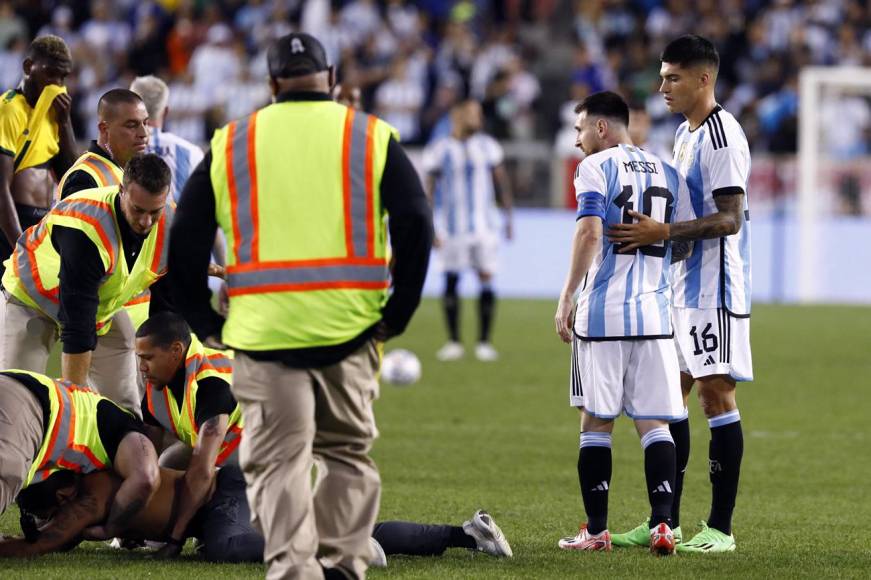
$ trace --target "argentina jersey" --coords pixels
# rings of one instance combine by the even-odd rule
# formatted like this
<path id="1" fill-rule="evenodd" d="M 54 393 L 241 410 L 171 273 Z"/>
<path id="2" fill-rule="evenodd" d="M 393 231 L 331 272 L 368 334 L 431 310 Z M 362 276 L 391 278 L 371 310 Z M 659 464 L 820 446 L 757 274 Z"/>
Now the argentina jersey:
<path id="1" fill-rule="evenodd" d="M 671 244 L 667 242 L 646 246 L 627 254 L 619 253 L 620 245 L 611 243 L 607 236 L 603 236 L 601 251 L 596 255 L 584 281 L 578 298 L 574 329 L 579 338 L 590 340 L 598 340 L 634 338 L 663 338 L 672 336 L 670 275 Z M 578 219 L 587 216 L 601 217 L 605 231 L 613 224 L 632 223 L 633 218 L 626 213 L 631 209 L 664 223 L 694 219 L 684 182 L 676 170 L 653 155 L 633 146 L 621 144 L 588 157 L 579 164 L 574 183 L 578 206 Z"/>
<path id="2" fill-rule="evenodd" d="M 177 203 L 182 190 L 189 177 L 198 164 L 202 161 L 204 154 L 200 147 L 176 135 L 154 128 L 151 133 L 146 151 L 160 156 L 170 168 L 172 177 L 170 192 L 171 199 Z"/>
<path id="3" fill-rule="evenodd" d="M 484 133 L 476 133 L 463 141 L 449 134 L 433 142 L 424 149 L 422 163 L 424 171 L 437 176 L 437 187 L 434 199 L 434 214 L 436 231 L 442 236 L 453 237 L 463 236 L 472 238 L 485 237 L 498 231 L 499 223 L 496 216 L 493 169 L 503 162 L 503 150 L 496 140 Z"/>
<path id="4" fill-rule="evenodd" d="M 744 193 L 744 222 L 737 234 L 715 239 L 697 240 L 689 257 L 675 266 L 673 274 L 674 306 L 679 307 L 701 309 L 723 308 L 735 317 L 748 317 L 751 311 L 750 219 L 747 186 L 751 162 L 749 148 L 745 135 L 736 119 L 718 105 L 703 123 L 695 131 L 690 131 L 688 121 L 681 124 L 677 131 L 674 149 L 674 164 L 686 181 L 695 215 L 700 218 L 717 212 L 715 197 Z"/>

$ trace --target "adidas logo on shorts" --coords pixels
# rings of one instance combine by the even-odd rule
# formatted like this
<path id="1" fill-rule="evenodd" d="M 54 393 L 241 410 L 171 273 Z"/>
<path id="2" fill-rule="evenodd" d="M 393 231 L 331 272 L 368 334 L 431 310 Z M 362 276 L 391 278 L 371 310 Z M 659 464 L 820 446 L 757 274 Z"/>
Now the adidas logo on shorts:
<path id="1" fill-rule="evenodd" d="M 714 359 L 712 355 L 709 355 L 703 364 L 703 366 L 707 366 L 716 364 Z"/>

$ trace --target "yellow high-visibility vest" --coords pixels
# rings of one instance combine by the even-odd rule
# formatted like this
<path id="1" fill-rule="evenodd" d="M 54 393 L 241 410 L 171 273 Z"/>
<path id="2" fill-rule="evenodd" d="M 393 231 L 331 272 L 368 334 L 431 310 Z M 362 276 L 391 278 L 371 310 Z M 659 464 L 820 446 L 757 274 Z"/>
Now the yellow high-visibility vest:
<path id="1" fill-rule="evenodd" d="M 188 446 L 195 447 L 198 439 L 200 426 L 195 422 L 197 393 L 199 388 L 199 381 L 209 377 L 218 377 L 232 385 L 232 353 L 228 351 L 220 351 L 205 347 L 193 334 L 185 361 L 185 387 L 182 401 L 177 401 L 169 386 L 159 389 L 149 382 L 146 386 L 146 399 L 149 412 L 167 430 Z M 229 416 L 228 429 L 214 465 L 222 466 L 238 447 L 241 441 L 243 422 L 239 403 Z"/>
<path id="2" fill-rule="evenodd" d="M 55 472 L 63 469 L 85 474 L 108 468 L 111 463 L 100 437 L 97 420 L 97 407 L 100 402 L 106 399 L 90 389 L 76 385 L 67 381 L 55 380 L 41 374 L 23 370 L 11 369 L 4 372 L 29 375 L 45 388 L 48 395 L 50 412 L 42 443 L 28 473 L 23 487 L 42 482 Z"/>
<path id="3" fill-rule="evenodd" d="M 222 342 L 237 349 L 259 351 L 334 345 L 351 340 L 380 319 L 389 283 L 386 235 L 386 213 L 381 203 L 380 188 L 390 138 L 397 133 L 390 125 L 375 117 L 330 101 L 278 102 L 217 131 L 212 140 L 211 180 L 215 195 L 217 221 L 227 239 L 227 280 L 230 305 Z"/>
<path id="4" fill-rule="evenodd" d="M 118 186 L 86 190 L 72 195 L 58 203 L 36 226 L 30 228 L 19 237 L 13 254 L 5 263 L 6 271 L 3 277 L 3 287 L 19 300 L 59 323 L 59 280 L 60 256 L 51 241 L 52 228 L 57 225 L 82 231 L 98 249 L 106 274 L 98 289 L 99 303 L 95 322 L 98 335 L 108 332 L 110 320 L 125 304 L 144 291 L 167 271 L 168 237 L 173 210 L 169 203 L 143 243 L 141 251 L 131 268 L 124 257 L 118 220 L 125 218 L 115 213 L 115 200 L 119 193 Z"/>
<path id="5" fill-rule="evenodd" d="M 83 171 L 92 177 L 99 187 L 113 186 L 121 184 L 123 180 L 123 169 L 111 159 L 93 152 L 88 151 L 78 158 L 61 179 L 57 187 L 56 199 L 60 199 L 62 189 L 70 175 L 76 171 Z M 147 319 L 149 314 L 150 300 L 150 291 L 146 290 L 128 302 L 124 306 L 130 317 L 135 330 Z"/>
<path id="6" fill-rule="evenodd" d="M 83 171 L 92 177 L 97 184 L 97 187 L 104 187 L 122 184 L 123 176 L 123 169 L 119 166 L 111 159 L 90 151 L 81 155 L 62 177 L 59 182 L 56 191 L 56 198 L 60 200 L 61 192 L 67 180 L 71 174 L 77 171 Z"/>

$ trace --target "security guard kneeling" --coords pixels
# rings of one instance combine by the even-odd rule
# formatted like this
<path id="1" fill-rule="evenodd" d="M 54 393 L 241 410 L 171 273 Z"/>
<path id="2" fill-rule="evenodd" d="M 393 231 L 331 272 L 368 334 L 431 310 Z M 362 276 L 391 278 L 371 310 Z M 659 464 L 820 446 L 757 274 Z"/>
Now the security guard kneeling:
<path id="1" fill-rule="evenodd" d="M 109 400 L 86 388 L 31 372 L 18 370 L 0 370 L 0 496 L 0 515 L 18 495 L 52 494 L 58 480 L 72 473 L 87 474 L 95 471 L 112 470 L 123 479 L 112 505 L 105 525 L 89 531 L 89 539 L 111 538 L 120 533 L 156 492 L 160 482 L 156 453 L 145 435 L 142 423 L 131 414 Z M 80 509 L 88 510 L 84 501 Z"/>

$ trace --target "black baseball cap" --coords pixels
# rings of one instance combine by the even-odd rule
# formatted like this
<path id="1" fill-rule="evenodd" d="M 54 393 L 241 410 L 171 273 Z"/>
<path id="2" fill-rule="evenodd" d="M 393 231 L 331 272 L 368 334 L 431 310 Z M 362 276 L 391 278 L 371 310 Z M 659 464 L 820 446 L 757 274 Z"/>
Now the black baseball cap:
<path id="1" fill-rule="evenodd" d="M 289 78 L 307 75 L 327 70 L 330 66 L 323 46 L 314 36 L 304 33 L 290 33 L 272 42 L 268 49 L 267 56 L 269 75 L 274 78 Z"/>

